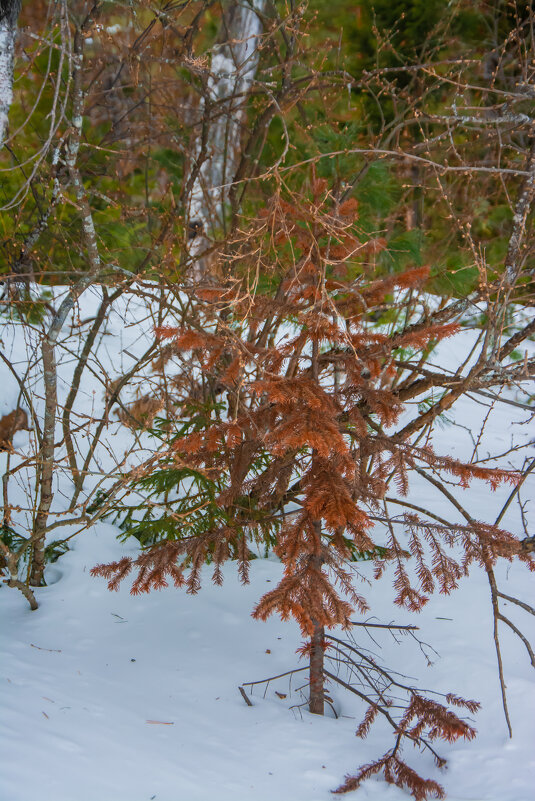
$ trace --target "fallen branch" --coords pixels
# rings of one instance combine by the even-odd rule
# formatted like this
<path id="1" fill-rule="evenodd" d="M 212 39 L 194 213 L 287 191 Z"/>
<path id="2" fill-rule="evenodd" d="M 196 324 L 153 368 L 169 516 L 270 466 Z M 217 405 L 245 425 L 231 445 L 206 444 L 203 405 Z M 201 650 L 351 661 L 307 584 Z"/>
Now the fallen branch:
<path id="1" fill-rule="evenodd" d="M 242 686 L 239 686 L 238 688 L 243 698 L 248 706 L 252 707 L 253 705 L 252 701 L 250 700 Z"/>

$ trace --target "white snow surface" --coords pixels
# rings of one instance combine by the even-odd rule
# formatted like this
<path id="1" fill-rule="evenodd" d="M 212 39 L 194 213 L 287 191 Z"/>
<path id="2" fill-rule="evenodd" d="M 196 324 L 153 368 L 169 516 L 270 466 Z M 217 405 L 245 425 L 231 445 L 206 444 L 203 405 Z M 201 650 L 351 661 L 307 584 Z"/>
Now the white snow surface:
<path id="1" fill-rule="evenodd" d="M 36 591 L 40 608 L 33 613 L 18 590 L 0 588 L 1 636 L 0 801 L 283 801 L 326 801 L 348 773 L 385 752 L 393 743 L 392 733 L 378 722 L 365 741 L 353 736 L 366 708 L 359 700 L 332 688 L 339 718 L 315 716 L 293 706 L 303 700 L 296 689 L 304 672 L 293 677 L 291 693 L 287 677 L 254 689 L 251 708 L 245 705 L 237 686 L 302 666 L 295 652 L 302 640 L 296 624 L 273 618 L 263 624 L 250 616 L 255 603 L 281 576 L 281 566 L 274 557 L 253 560 L 250 585 L 240 585 L 235 565 L 226 564 L 224 586 L 214 587 L 207 567 L 201 592 L 194 597 L 173 588 L 133 597 L 126 582 L 117 593 L 108 592 L 105 580 L 89 576 L 92 566 L 135 552 L 133 546 L 120 543 L 113 525 L 100 523 L 71 540 L 71 549 L 47 570 L 48 586 Z M 513 737 L 509 739 L 503 716 L 492 633 L 490 594 L 485 572 L 475 567 L 452 596 L 435 595 L 417 617 L 394 606 L 390 572 L 377 582 L 372 579 L 372 564 L 359 562 L 358 569 L 371 583 L 358 585 L 370 604 L 374 621 L 418 624 L 418 636 L 437 652 L 428 650 L 431 666 L 411 637 L 380 633 L 373 642 L 361 629 L 358 640 L 386 665 L 395 667 L 422 687 L 481 701 L 482 710 L 473 717 L 479 735 L 471 743 L 435 744 L 448 763 L 446 770 L 436 768 L 429 756 L 405 748 L 404 757 L 422 775 L 442 783 L 450 801 L 533 801 L 535 784 L 535 676 L 523 644 L 505 627 L 500 628 Z M 435 450 L 461 458 L 469 456 L 487 407 L 463 398 L 451 415 L 465 428 L 449 425 L 434 436 Z M 498 403 L 490 416 L 481 455 L 505 451 L 512 442 L 529 442 L 528 411 Z M 124 349 L 142 352 L 141 323 L 122 329 L 119 313 L 108 323 L 108 338 L 102 338 L 100 360 L 120 374 Z M 480 481 L 466 491 L 457 490 L 478 519 L 493 522 L 511 487 L 492 492 Z M 501 591 L 533 603 L 533 577 L 523 565 L 505 563 L 496 569 Z M 352 798 L 400 801 L 410 796 L 380 779 L 368 780 Z M 444 368 L 455 364 L 460 353 L 469 351 L 475 333 L 467 330 L 448 342 L 432 359 Z M 17 325 L 0 330 L 4 351 L 21 364 L 32 348 Z M 412 481 L 409 499 L 453 519 L 452 510 L 421 481 Z M 108 450 L 125 451 L 132 433 L 118 424 L 110 427 L 101 454 L 102 465 L 113 465 Z M 79 407 L 92 415 L 103 391 L 93 374 L 85 377 Z M 18 387 L 2 363 L 0 373 L 4 393 L 0 401 L 0 416 L 15 406 Z M 520 608 L 504 602 L 503 610 L 534 641 L 535 619 Z M 523 536 L 518 505 L 512 505 L 501 525 Z M 14 442 L 22 458 L 28 444 L 28 433 L 19 431 Z M 80 317 L 94 313 L 95 296 L 88 295 Z M 535 482 L 529 479 L 522 492 L 524 500 L 534 496 Z M 529 530 L 533 535 L 533 504 L 526 507 Z M 72 362 L 67 358 L 59 373 L 67 378 Z M 75 527 L 56 530 L 55 537 L 67 536 Z M 67 488 L 67 477 L 61 476 L 55 490 Z M 56 496 L 56 512 L 62 509 L 61 490 Z M 37 387 L 39 364 L 32 366 Z M 1 473 L 7 456 L 0 454 Z M 133 308 L 132 319 L 142 319 Z"/>

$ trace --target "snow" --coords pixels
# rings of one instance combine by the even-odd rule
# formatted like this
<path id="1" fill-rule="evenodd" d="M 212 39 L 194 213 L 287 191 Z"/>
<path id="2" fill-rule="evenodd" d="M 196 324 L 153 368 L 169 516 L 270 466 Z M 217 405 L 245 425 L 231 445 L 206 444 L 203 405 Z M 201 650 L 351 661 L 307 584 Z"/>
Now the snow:
<path id="1" fill-rule="evenodd" d="M 333 696 L 340 717 L 318 717 L 291 706 L 300 704 L 299 674 L 293 677 L 291 693 L 287 677 L 254 689 L 251 707 L 247 707 L 237 687 L 302 666 L 295 652 L 302 640 L 296 624 L 273 618 L 264 623 L 253 620 L 250 613 L 261 595 L 278 581 L 282 569 L 274 557 L 252 561 L 250 585 L 240 585 L 234 564 L 226 564 L 224 586 L 214 587 L 207 567 L 201 592 L 195 597 L 173 588 L 133 598 L 124 584 L 117 593 L 109 593 L 104 580 L 90 577 L 90 568 L 134 551 L 117 540 L 117 528 L 101 522 L 70 540 L 71 549 L 47 570 L 48 586 L 36 591 L 40 609 L 32 613 L 19 591 L 1 587 L 2 632 L 0 750 L 3 756 L 0 784 L 1 801 L 202 801 L 327 801 L 344 776 L 391 747 L 392 735 L 378 723 L 364 742 L 353 736 L 365 710 L 361 703 L 336 690 Z M 434 596 L 418 617 L 394 607 L 390 574 L 374 583 L 369 562 L 357 565 L 371 585 L 359 585 L 378 621 L 417 624 L 432 665 L 409 636 L 374 635 L 376 643 L 360 629 L 358 641 L 423 687 L 481 701 L 483 709 L 474 717 L 479 736 L 472 742 L 436 746 L 449 763 L 445 771 L 438 770 L 427 755 L 404 751 L 408 764 L 444 785 L 449 801 L 531 801 L 535 784 L 534 673 L 522 643 L 503 626 L 501 634 L 509 707 L 514 735 L 510 741 L 503 717 L 492 633 L 490 594 L 485 573 L 475 567 L 452 596 Z M 141 354 L 150 335 L 151 319 L 124 303 L 110 319 L 106 336 L 101 337 L 99 362 L 104 372 L 86 376 L 76 413 L 93 414 L 102 402 L 103 375 L 119 375 L 129 362 L 124 350 Z M 468 457 L 488 407 L 465 398 L 454 407 L 453 417 L 464 427 L 449 425 L 434 434 L 436 452 Z M 529 445 L 528 411 L 498 403 L 491 415 L 480 456 L 505 451 L 512 441 Z M 12 325 L 1 331 L 4 352 L 20 365 L 34 353 L 27 384 L 39 395 L 39 367 L 34 351 L 36 338 L 26 339 L 20 326 Z M 479 519 L 493 523 L 511 488 L 493 493 L 480 481 L 462 496 Z M 132 447 L 132 433 L 118 424 L 111 424 L 98 455 L 103 470 L 111 470 Z M 531 602 L 533 578 L 524 565 L 504 563 L 496 571 L 501 591 Z M 410 500 L 453 518 L 453 513 L 422 479 L 412 481 Z M 367 781 L 354 798 L 399 801 L 409 796 L 379 779 Z M 442 367 L 455 364 L 459 351 L 468 352 L 476 333 L 464 330 L 436 356 Z M 79 330 L 66 328 L 59 395 L 65 397 L 74 364 L 69 350 Z M 523 610 L 505 602 L 504 611 L 534 641 L 535 619 Z M 17 386 L 2 363 L 0 377 L 5 388 L 0 414 L 10 411 L 17 399 Z M 520 509 L 513 503 L 501 525 L 522 535 Z M 98 297 L 90 291 L 81 299 L 80 318 L 93 316 Z M 18 432 L 15 441 L 21 460 L 28 445 L 28 432 Z M 69 495 L 67 474 L 58 477 L 57 488 Z M 78 530 L 73 524 L 53 532 L 62 538 Z M 534 474 L 524 487 L 523 498 L 533 497 Z M 61 492 L 55 497 L 56 513 L 66 507 Z M 27 488 L 22 480 L 17 492 L 24 507 Z M 533 508 L 527 505 L 528 527 L 533 534 Z M 526 451 L 518 452 L 515 459 L 521 464 Z M 139 447 L 129 458 L 141 458 Z M 7 455 L 0 454 L 1 473 Z"/>

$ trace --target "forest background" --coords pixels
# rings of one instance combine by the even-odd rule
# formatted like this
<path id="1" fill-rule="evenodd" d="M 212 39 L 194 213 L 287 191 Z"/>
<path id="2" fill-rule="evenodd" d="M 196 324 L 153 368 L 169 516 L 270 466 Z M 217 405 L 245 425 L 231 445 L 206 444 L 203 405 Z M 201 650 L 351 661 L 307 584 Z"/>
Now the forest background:
<path id="1" fill-rule="evenodd" d="M 47 563 L 62 556 L 74 536 L 106 517 L 139 542 L 141 552 L 95 569 L 115 587 L 135 568 L 135 593 L 175 583 L 195 593 L 206 561 L 220 583 L 222 562 L 235 559 L 245 582 L 253 544 L 278 555 L 286 569 L 282 582 L 259 601 L 254 615 L 292 617 L 301 625 L 310 675 L 306 704 L 321 715 L 329 702 L 325 654 L 336 653 L 351 672 L 345 687 L 368 704 L 361 736 L 379 713 L 393 727 L 394 746 L 341 784 L 340 791 L 353 789 L 375 772 L 421 799 L 443 792 L 437 782 L 423 779 L 400 758 L 404 739 L 434 753 L 434 739 L 472 738 L 475 729 L 450 709 L 378 669 L 361 650 L 327 632 L 368 611 L 367 599 L 354 591 L 352 571 L 360 560 L 375 560 L 377 577 L 393 563 L 397 605 L 416 612 L 435 588 L 449 594 L 474 561 L 486 570 L 491 598 L 498 672 L 506 724 L 510 728 L 498 624 L 515 631 L 535 667 L 532 647 L 520 628 L 504 614 L 493 568 L 499 559 L 522 560 L 532 569 L 533 542 L 520 492 L 535 464 L 523 447 L 479 459 L 485 424 L 475 436 L 472 457 L 461 461 L 432 450 L 434 431 L 457 401 L 469 395 L 531 412 L 535 173 L 534 94 L 535 16 L 531 2 L 269 2 L 31 2 L 2 1 L 0 22 L 1 258 L 3 320 L 29 344 L 23 367 L 4 352 L 1 359 L 19 387 L 19 400 L 3 421 L 3 567 L 6 583 L 21 591 L 35 610 Z M 118 374 L 103 362 L 98 349 L 115 304 L 142 303 L 155 333 L 149 346 Z M 509 486 L 498 515 L 489 521 L 453 490 L 477 481 Z M 431 361 L 438 343 L 464 330 L 477 332 L 470 353 L 446 371 Z M 118 421 L 135 436 L 104 475 L 101 454 L 109 427 Z M 409 490 L 415 475 L 451 502 L 452 516 L 446 519 Z M 102 389 L 90 409 L 78 407 L 88 373 Z M 499 526 L 513 502 L 518 503 L 522 530 L 515 534 Z M 98 290 L 99 303 L 89 318 L 80 317 L 84 293 Z M 13 450 L 14 435 L 31 427 L 31 444 L 23 456 Z M 392 717 L 390 689 L 407 693 L 402 713 Z M 474 713 L 475 703 L 450 695 L 446 702 Z M 74 527 L 65 538 L 56 537 L 60 526 Z M 24 504 L 17 495 L 20 480 L 27 490 Z M 533 613 L 524 599 L 510 601 Z"/>

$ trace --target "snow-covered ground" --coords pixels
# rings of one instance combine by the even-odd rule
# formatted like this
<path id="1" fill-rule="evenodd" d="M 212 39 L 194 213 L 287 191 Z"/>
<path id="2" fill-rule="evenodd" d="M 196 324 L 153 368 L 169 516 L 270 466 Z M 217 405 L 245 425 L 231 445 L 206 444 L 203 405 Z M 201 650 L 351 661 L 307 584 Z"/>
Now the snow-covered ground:
<path id="1" fill-rule="evenodd" d="M 89 571 L 96 563 L 110 561 L 132 551 L 132 546 L 119 543 L 115 527 L 101 522 L 70 540 L 71 549 L 47 570 L 48 587 L 36 590 L 40 608 L 32 613 L 20 592 L 4 587 L 0 590 L 2 654 L 0 669 L 1 714 L 0 723 L 0 801 L 275 801 L 327 801 L 344 776 L 391 747 L 392 735 L 378 723 L 364 742 L 353 735 L 365 709 L 355 698 L 333 690 L 339 718 L 314 716 L 293 706 L 301 702 L 296 674 L 291 693 L 287 678 L 256 688 L 249 708 L 238 691 L 238 686 L 301 666 L 296 651 L 302 641 L 296 625 L 273 618 L 264 624 L 250 618 L 255 601 L 280 577 L 281 567 L 274 558 L 253 560 L 250 585 L 239 584 L 234 564 L 226 564 L 223 588 L 212 585 L 208 570 L 200 594 L 193 597 L 172 588 L 145 596 L 130 597 L 126 584 L 116 593 L 109 593 L 103 580 L 90 577 Z M 359 563 L 359 571 L 370 579 L 370 586 L 361 586 L 377 621 L 418 624 L 418 637 L 433 648 L 431 666 L 411 637 L 382 634 L 373 641 L 361 630 L 358 639 L 387 665 L 394 666 L 426 688 L 479 700 L 483 709 L 474 717 L 479 736 L 472 742 L 437 747 L 448 760 L 448 769 L 440 772 L 426 755 L 405 751 L 406 760 L 424 775 L 442 783 L 450 801 L 533 801 L 535 782 L 535 675 L 522 642 L 503 626 L 501 633 L 508 698 L 514 737 L 509 739 L 503 716 L 493 641 L 490 596 L 486 575 L 476 567 L 451 597 L 435 596 L 417 617 L 394 607 L 390 575 L 374 583 L 370 563 Z M 436 452 L 467 457 L 487 408 L 465 398 L 450 414 L 461 426 L 448 425 L 435 433 Z M 489 418 L 480 456 L 507 450 L 513 437 L 521 444 L 529 441 L 528 411 L 499 403 Z M 117 314 L 102 341 L 101 360 L 120 375 L 124 349 L 137 352 L 140 326 L 123 329 Z M 492 523 L 511 488 L 493 493 L 480 481 L 463 495 L 475 517 Z M 533 602 L 533 575 L 521 564 L 499 566 L 497 576 L 503 592 Z M 399 801 L 408 795 L 380 780 L 369 780 L 354 798 Z M 117 424 L 109 428 L 100 458 L 111 467 L 110 447 L 121 453 L 129 447 L 130 432 Z M 410 500 L 453 518 L 443 499 L 431 496 L 430 487 L 414 481 Z M 2 330 L 3 351 L 22 364 L 27 345 L 20 328 Z M 440 367 L 455 363 L 459 349 L 469 349 L 474 332 L 464 332 L 444 346 Z M 102 389 L 94 375 L 85 379 L 80 402 L 88 414 L 101 402 Z M 534 642 L 535 620 L 526 611 L 506 603 L 503 609 Z M 0 415 L 14 408 L 18 387 L 2 364 L 0 378 L 5 388 Z M 523 536 L 518 505 L 513 505 L 501 525 Z M 20 431 L 14 443 L 24 452 L 29 435 Z M 523 499 L 535 496 L 533 479 L 524 489 Z M 533 503 L 525 511 L 533 535 Z M 55 536 L 67 536 L 75 527 L 61 527 Z M 68 491 L 65 476 L 55 487 Z M 60 371 L 72 369 L 67 358 Z M 0 453 L 0 473 L 7 457 Z M 20 503 L 24 506 L 24 488 L 20 487 Z"/>

